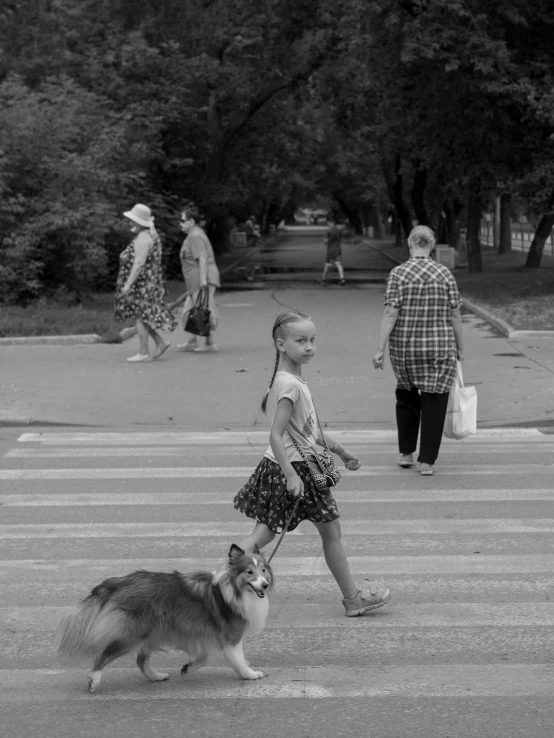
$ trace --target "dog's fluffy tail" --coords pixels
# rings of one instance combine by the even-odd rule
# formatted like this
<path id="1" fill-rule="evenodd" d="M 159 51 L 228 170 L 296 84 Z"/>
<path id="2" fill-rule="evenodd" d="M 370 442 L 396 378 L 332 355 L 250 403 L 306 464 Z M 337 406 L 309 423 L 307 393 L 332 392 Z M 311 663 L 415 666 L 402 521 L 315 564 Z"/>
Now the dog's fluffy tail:
<path id="1" fill-rule="evenodd" d="M 79 608 L 64 618 L 57 631 L 55 642 L 55 648 L 59 653 L 72 657 L 91 656 L 102 652 L 108 644 L 114 641 L 124 639 L 126 630 L 125 623 L 126 617 L 124 612 L 109 604 L 102 605 L 97 601 L 87 598 Z"/>

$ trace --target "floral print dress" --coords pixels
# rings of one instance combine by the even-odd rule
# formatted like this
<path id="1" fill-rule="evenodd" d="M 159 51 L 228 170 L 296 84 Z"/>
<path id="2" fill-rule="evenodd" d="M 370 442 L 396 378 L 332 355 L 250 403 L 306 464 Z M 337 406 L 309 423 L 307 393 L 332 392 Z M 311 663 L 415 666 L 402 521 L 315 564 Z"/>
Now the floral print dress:
<path id="1" fill-rule="evenodd" d="M 140 318 L 148 327 L 153 329 L 173 331 L 177 325 L 177 321 L 168 308 L 165 301 L 165 291 L 162 274 L 162 255 L 161 242 L 158 235 L 154 234 L 145 263 L 127 296 L 123 295 L 121 291 L 131 271 L 134 259 L 134 242 L 130 243 L 120 255 L 120 266 L 117 280 L 115 300 L 115 319 L 121 321 Z"/>
<path id="2" fill-rule="evenodd" d="M 251 477 L 235 496 L 234 507 L 247 516 L 266 525 L 273 533 L 280 534 L 293 511 L 296 500 L 295 496 L 287 490 L 287 482 L 280 465 L 264 457 Z M 293 461 L 292 466 L 304 484 L 304 492 L 289 525 L 289 531 L 293 530 L 304 520 L 326 523 L 340 518 L 337 504 L 330 488 L 323 491 L 317 489 L 310 473 L 308 463 Z"/>

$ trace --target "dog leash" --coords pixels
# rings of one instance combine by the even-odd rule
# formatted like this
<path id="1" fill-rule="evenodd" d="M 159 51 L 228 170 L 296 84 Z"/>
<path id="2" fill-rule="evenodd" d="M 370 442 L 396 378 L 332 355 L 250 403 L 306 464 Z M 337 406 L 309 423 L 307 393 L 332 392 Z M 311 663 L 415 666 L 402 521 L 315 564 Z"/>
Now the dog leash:
<path id="1" fill-rule="evenodd" d="M 299 493 L 296 498 L 296 500 L 291 513 L 286 522 L 284 528 L 276 545 L 272 552 L 267 560 L 268 565 L 276 553 L 282 542 L 290 524 L 299 504 L 301 494 Z"/>

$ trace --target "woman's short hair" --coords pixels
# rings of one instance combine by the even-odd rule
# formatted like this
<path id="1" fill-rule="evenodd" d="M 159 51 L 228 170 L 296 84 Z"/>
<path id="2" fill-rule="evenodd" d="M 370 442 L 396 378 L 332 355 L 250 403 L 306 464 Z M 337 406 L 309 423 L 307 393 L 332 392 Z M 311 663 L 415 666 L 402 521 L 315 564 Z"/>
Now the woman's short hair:
<path id="1" fill-rule="evenodd" d="M 427 248 L 432 249 L 436 242 L 434 234 L 432 230 L 426 226 L 418 225 L 412 229 L 408 237 L 408 243 L 411 247 L 415 247 L 423 249 Z"/>
<path id="2" fill-rule="evenodd" d="M 200 214 L 196 208 L 186 208 L 182 211 L 186 216 L 188 219 L 192 219 L 194 220 L 196 224 L 198 224 L 201 218 Z"/>

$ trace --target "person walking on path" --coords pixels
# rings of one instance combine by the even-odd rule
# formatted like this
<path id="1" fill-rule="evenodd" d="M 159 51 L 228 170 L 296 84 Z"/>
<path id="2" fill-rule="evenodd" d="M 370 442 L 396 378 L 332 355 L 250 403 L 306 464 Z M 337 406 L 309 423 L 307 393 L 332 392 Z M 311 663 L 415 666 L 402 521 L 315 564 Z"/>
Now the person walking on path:
<path id="1" fill-rule="evenodd" d="M 412 468 L 420 427 L 421 433 L 417 470 L 424 476 L 432 475 L 440 447 L 447 408 L 449 393 L 456 376 L 456 361 L 463 361 L 463 335 L 460 309 L 461 300 L 455 280 L 449 269 L 435 262 L 430 256 L 435 243 L 433 232 L 425 226 L 416 226 L 411 232 L 408 239 L 410 259 L 392 270 L 387 283 L 384 300 L 385 306 L 378 349 L 373 359 L 374 368 L 383 369 L 385 348 L 389 341 L 391 364 L 397 381 L 396 398 L 396 414 L 400 457 L 398 462 L 401 467 Z"/>
<path id="2" fill-rule="evenodd" d="M 174 331 L 177 322 L 165 303 L 165 290 L 163 282 L 161 241 L 154 227 L 154 221 L 150 208 L 142 204 L 136 204 L 132 209 L 122 214 L 131 221 L 130 229 L 134 236 L 133 240 L 120 255 L 120 264 L 116 287 L 115 304 L 115 319 L 122 321 L 132 318 L 136 320 L 136 328 L 139 339 L 139 353 L 127 359 L 128 362 L 148 362 L 158 358 L 169 348 L 170 343 L 163 340 L 157 330 Z M 154 353 L 150 356 L 148 346 L 149 337 L 153 339 L 155 346 Z"/>
<path id="3" fill-rule="evenodd" d="M 327 444 L 330 450 L 339 456 L 348 469 L 355 470 L 361 466 L 357 457 L 321 431 L 310 392 L 301 374 L 302 365 L 309 363 L 315 354 L 315 326 L 308 316 L 291 310 L 278 316 L 271 331 L 276 350 L 275 368 L 270 384 L 262 403 L 262 409 L 265 414 L 268 397 L 273 387 L 276 406 L 270 434 L 270 444 L 264 456 L 251 477 L 234 498 L 235 508 L 256 521 L 254 528 L 241 545 L 246 551 L 252 551 L 257 546 L 262 548 L 273 540 L 276 534 L 282 531 L 297 496 L 301 496 L 289 526 L 292 531 L 303 519 L 312 522 L 321 536 L 325 560 L 343 595 L 343 603 L 347 617 L 358 616 L 382 606 L 392 597 L 389 588 L 371 588 L 362 594 L 351 574 L 349 564 L 341 540 L 341 530 L 337 505 L 330 488 L 322 492 L 314 484 L 308 466 L 298 448 L 308 455 L 319 445 Z"/>
<path id="4" fill-rule="evenodd" d="M 187 236 L 182 246 L 180 254 L 183 275 L 188 295 L 184 304 L 183 321 L 184 328 L 190 311 L 197 301 L 201 289 L 208 289 L 208 307 L 210 311 L 210 334 L 203 345 L 199 344 L 196 336 L 192 336 L 187 342 L 177 345 L 177 348 L 187 351 L 193 351 L 197 353 L 218 351 L 211 334 L 217 328 L 219 315 L 215 301 L 216 290 L 220 285 L 219 271 L 216 264 L 212 246 L 204 230 L 197 225 L 200 221 L 200 214 L 195 209 L 188 209 L 181 214 L 181 229 Z"/>
<path id="5" fill-rule="evenodd" d="M 339 273 L 339 285 L 342 286 L 346 283 L 342 261 L 342 232 L 338 225 L 337 220 L 334 214 L 330 214 L 327 218 L 328 224 L 328 229 L 325 235 L 326 257 L 321 282 L 322 286 L 326 286 L 326 279 L 329 268 L 334 265 Z"/>

